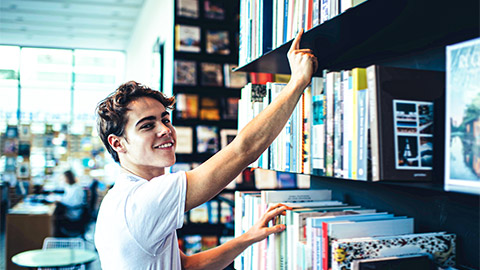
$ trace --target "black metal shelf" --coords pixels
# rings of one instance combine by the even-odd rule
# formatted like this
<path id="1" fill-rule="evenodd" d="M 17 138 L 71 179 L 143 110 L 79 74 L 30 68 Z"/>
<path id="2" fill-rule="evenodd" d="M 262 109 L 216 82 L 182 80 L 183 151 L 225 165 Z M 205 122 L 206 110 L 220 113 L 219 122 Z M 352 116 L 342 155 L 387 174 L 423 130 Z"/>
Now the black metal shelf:
<path id="1" fill-rule="evenodd" d="M 479 0 L 460 0 L 454 3 L 448 0 L 369 0 L 357 6 L 308 31 L 302 36 L 301 48 L 311 48 L 314 52 L 318 59 L 319 67 L 315 76 L 321 76 L 323 69 L 333 70 L 350 69 L 356 67 L 365 67 L 369 65 L 413 54 L 422 54 L 430 50 L 480 36 Z M 239 71 L 290 74 L 290 69 L 286 55 L 292 41 L 290 41 L 237 69 Z"/>

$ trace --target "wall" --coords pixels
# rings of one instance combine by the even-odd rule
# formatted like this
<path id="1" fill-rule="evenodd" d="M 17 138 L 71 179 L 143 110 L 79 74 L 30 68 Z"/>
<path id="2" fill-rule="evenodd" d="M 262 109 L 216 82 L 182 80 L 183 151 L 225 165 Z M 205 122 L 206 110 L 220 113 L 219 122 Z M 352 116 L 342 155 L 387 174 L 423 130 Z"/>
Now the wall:
<path id="1" fill-rule="evenodd" d="M 173 63 L 174 9 L 174 1 L 145 0 L 145 3 L 135 27 L 126 52 L 126 80 L 134 80 L 149 85 L 151 84 L 150 80 L 152 76 L 152 66 L 153 48 L 158 36 L 165 44 L 165 58 L 164 67 L 173 67 Z M 168 95 L 172 94 L 173 76 L 173 70 L 167 68 L 164 72 L 164 92 Z"/>

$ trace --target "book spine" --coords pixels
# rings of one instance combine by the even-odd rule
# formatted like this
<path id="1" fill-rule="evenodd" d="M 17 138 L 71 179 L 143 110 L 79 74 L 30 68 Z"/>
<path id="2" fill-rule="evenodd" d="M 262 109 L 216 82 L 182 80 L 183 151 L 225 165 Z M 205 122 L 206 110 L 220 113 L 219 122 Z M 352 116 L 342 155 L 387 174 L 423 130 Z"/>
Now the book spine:
<path id="1" fill-rule="evenodd" d="M 379 149 L 379 132 L 378 121 L 379 119 L 377 106 L 379 106 L 377 98 L 376 79 L 376 66 L 371 66 L 367 68 L 367 76 L 369 103 L 370 138 L 371 146 L 371 158 L 372 180 L 375 181 L 380 181 L 380 173 L 379 162 L 380 158 Z"/>
<path id="2" fill-rule="evenodd" d="M 335 73 L 334 94 L 334 119 L 333 124 L 334 122 L 334 157 L 333 162 L 334 166 L 334 170 L 333 172 L 335 177 L 341 178 L 343 176 L 342 149 L 342 136 L 343 132 L 342 127 L 342 109 L 343 97 L 341 87 L 341 73 Z"/>
<path id="3" fill-rule="evenodd" d="M 326 168 L 326 176 L 332 177 L 333 175 L 334 147 L 334 110 L 335 112 L 334 104 L 335 106 L 334 99 L 334 90 L 335 76 L 335 72 L 328 72 L 326 78 L 326 105 L 325 103 L 326 111 L 326 140 L 325 138 L 326 150 L 325 160 Z"/>
<path id="4" fill-rule="evenodd" d="M 357 146 L 358 144 L 357 167 L 357 180 L 367 180 L 367 139 L 368 133 L 367 118 L 368 108 L 367 89 L 364 89 L 357 91 L 357 98 L 358 110 L 357 115 L 358 139 Z"/>

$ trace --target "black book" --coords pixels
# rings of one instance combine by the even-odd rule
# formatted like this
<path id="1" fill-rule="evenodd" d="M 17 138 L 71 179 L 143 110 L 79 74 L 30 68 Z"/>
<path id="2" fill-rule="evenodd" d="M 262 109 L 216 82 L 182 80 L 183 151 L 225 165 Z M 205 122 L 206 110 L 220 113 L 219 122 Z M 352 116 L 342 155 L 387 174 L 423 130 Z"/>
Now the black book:
<path id="1" fill-rule="evenodd" d="M 445 76 L 445 72 L 380 66 L 375 65 L 367 68 L 368 93 L 369 97 L 370 135 L 372 166 L 372 181 L 379 181 L 387 180 L 394 181 L 430 181 L 434 172 L 442 169 L 444 133 Z"/>

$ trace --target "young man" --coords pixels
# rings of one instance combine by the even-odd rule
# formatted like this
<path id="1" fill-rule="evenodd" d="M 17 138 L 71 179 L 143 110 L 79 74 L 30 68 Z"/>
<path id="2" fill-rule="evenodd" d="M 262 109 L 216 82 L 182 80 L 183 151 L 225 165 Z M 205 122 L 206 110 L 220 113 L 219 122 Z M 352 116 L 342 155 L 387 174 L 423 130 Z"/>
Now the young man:
<path id="1" fill-rule="evenodd" d="M 246 126 L 230 144 L 198 167 L 190 171 L 171 174 L 165 174 L 165 167 L 172 166 L 175 162 L 176 135 L 167 110 L 173 103 L 173 99 L 166 98 L 160 93 L 133 82 L 128 82 L 99 104 L 97 111 L 99 116 L 98 127 L 100 136 L 107 149 L 121 166 L 124 173 L 104 198 L 99 211 L 95 236 L 95 243 L 104 270 L 113 269 L 224 269 L 248 246 L 265 238 L 269 235 L 284 230 L 284 225 L 268 227 L 268 222 L 286 210 L 284 206 L 278 205 L 270 208 L 258 222 L 243 235 L 215 248 L 188 257 L 178 249 L 176 230 L 182 227 L 184 213 L 207 201 L 216 195 L 246 167 L 259 157 L 280 132 L 293 111 L 303 91 L 309 83 L 317 65 L 316 58 L 309 49 L 299 49 L 302 30 L 293 42 L 287 56 L 292 72 L 290 81 L 276 100 Z"/>

